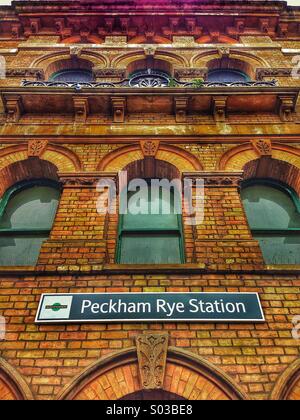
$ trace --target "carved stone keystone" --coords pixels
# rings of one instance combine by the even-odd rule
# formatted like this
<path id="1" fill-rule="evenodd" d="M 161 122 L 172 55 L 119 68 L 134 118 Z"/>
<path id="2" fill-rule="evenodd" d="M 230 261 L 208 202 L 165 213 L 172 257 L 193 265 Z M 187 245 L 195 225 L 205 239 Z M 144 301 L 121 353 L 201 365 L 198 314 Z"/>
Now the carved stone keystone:
<path id="1" fill-rule="evenodd" d="M 271 156 L 272 154 L 272 147 L 271 140 L 267 139 L 268 140 L 258 139 L 260 140 L 255 140 L 251 141 L 253 147 L 257 153 L 261 156 Z"/>
<path id="2" fill-rule="evenodd" d="M 48 141 L 46 140 L 29 140 L 28 143 L 28 157 L 41 157 L 41 156 L 45 151 L 47 149 Z"/>
<path id="3" fill-rule="evenodd" d="M 139 369 L 141 384 L 144 389 L 152 390 L 155 389 L 162 389 L 164 381 L 168 346 L 168 334 L 146 334 L 144 335 L 138 335 L 136 341 Z"/>

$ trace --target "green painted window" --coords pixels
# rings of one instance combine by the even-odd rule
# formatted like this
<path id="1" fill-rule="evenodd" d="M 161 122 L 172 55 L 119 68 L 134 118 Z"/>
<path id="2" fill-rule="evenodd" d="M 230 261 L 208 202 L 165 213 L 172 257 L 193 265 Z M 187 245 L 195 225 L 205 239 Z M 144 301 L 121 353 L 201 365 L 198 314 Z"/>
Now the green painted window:
<path id="1" fill-rule="evenodd" d="M 295 192 L 283 185 L 266 180 L 256 180 L 245 185 L 242 191 L 242 199 L 250 227 L 254 237 L 259 241 L 266 264 L 300 264 L 300 206 L 299 199 Z"/>
<path id="2" fill-rule="evenodd" d="M 144 199 L 139 202 L 140 213 L 137 214 L 136 207 L 132 199 L 135 193 L 128 193 L 128 214 L 120 215 L 118 248 L 117 251 L 117 261 L 122 264 L 179 264 L 184 262 L 183 240 L 182 227 L 182 218 L 179 210 L 181 202 L 177 194 L 171 193 L 166 195 L 161 188 L 159 197 L 154 197 L 149 186 L 145 192 Z M 152 207 L 155 205 L 158 211 L 154 212 Z"/>
<path id="3" fill-rule="evenodd" d="M 37 261 L 42 243 L 48 238 L 50 233 L 59 202 L 60 192 L 56 183 L 49 181 L 38 181 L 34 183 L 22 183 L 12 188 L 5 194 L 0 203 L 0 266 L 18 266 L 35 265 Z"/>

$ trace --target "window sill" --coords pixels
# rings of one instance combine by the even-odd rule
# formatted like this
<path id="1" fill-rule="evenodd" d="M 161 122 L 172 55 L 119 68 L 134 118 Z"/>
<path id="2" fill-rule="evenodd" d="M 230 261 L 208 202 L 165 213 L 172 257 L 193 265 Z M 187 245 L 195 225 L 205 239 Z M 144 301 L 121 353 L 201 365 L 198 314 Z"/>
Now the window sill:
<path id="1" fill-rule="evenodd" d="M 202 273 L 206 270 L 206 264 L 173 264 L 163 265 L 159 264 L 155 265 L 148 265 L 140 264 L 136 265 L 132 264 L 106 264 L 102 267 L 104 272 L 115 273 L 143 273 L 147 274 L 152 273 L 185 273 L 189 272 Z"/>

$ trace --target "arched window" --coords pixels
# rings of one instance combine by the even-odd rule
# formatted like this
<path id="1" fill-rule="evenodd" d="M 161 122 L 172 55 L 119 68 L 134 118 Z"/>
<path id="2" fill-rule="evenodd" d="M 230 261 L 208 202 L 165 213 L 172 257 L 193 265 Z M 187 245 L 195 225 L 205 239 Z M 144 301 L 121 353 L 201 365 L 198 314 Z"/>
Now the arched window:
<path id="1" fill-rule="evenodd" d="M 225 83 L 242 82 L 246 82 L 250 80 L 246 73 L 243 72 L 238 70 L 230 69 L 225 68 L 227 69 L 218 68 L 220 69 L 215 69 L 211 70 L 208 72 L 208 76 L 207 78 L 208 82 L 221 82 Z"/>
<path id="2" fill-rule="evenodd" d="M 160 70 L 146 69 L 142 70 L 136 71 L 131 74 L 129 78 L 129 86 L 134 87 L 167 87 L 170 82 L 170 76 L 165 72 Z"/>
<path id="3" fill-rule="evenodd" d="M 182 222 L 182 210 L 180 176 L 178 169 L 172 164 L 150 157 L 145 157 L 144 159 L 132 162 L 123 170 L 130 182 L 126 181 L 122 188 L 123 180 L 121 184 L 121 190 L 118 244 L 117 249 L 117 262 L 123 264 L 179 264 L 185 262 Z"/>
<path id="4" fill-rule="evenodd" d="M 59 201 L 60 193 L 57 182 L 48 180 L 42 180 L 38 181 L 21 183 L 8 190 L 0 202 L 0 265 L 5 266 L 23 266 L 36 264 L 42 243 L 48 239 L 56 213 Z"/>
<path id="5" fill-rule="evenodd" d="M 59 71 L 53 74 L 50 79 L 51 81 L 60 82 L 67 82 L 74 83 L 79 82 L 77 83 L 84 82 L 93 82 L 93 74 L 90 70 L 80 69 L 64 69 L 66 70 Z"/>
<path id="6" fill-rule="evenodd" d="M 299 199 L 295 192 L 283 184 L 274 182 L 267 180 L 252 180 L 245 183 L 242 190 L 242 199 L 250 227 L 254 237 L 259 241 L 266 264 L 300 264 L 300 204 Z"/>

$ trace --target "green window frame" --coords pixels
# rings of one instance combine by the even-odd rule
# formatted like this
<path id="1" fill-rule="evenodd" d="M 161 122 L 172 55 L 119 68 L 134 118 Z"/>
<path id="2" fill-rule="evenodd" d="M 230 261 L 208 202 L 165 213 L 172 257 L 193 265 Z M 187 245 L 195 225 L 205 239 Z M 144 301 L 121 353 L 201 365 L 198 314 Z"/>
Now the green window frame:
<path id="1" fill-rule="evenodd" d="M 285 195 L 291 202 L 294 207 L 294 218 L 289 219 L 289 226 L 281 227 L 279 222 L 277 227 L 275 225 L 276 217 L 270 218 L 269 226 L 263 227 L 258 227 L 261 222 L 259 219 L 258 224 L 254 225 L 250 222 L 254 217 L 252 211 L 245 207 L 245 210 L 249 224 L 253 237 L 259 241 L 265 261 L 266 263 L 274 265 L 279 264 L 285 265 L 300 264 L 300 202 L 298 195 L 291 187 L 281 182 L 269 179 L 260 178 L 246 181 L 242 184 L 242 199 L 244 203 L 243 192 L 249 187 L 262 186 L 271 188 L 285 194 Z M 288 249 L 287 244 L 289 241 L 292 245 L 293 243 L 294 251 Z M 256 220 L 260 218 L 257 214 Z M 279 256 L 278 251 L 282 251 Z M 278 203 L 279 207 L 282 203 Z M 297 253 L 299 257 L 297 258 Z"/>
<path id="2" fill-rule="evenodd" d="M 176 228 L 175 225 L 171 228 L 163 226 L 163 219 L 164 215 L 160 215 L 159 227 L 157 221 L 156 216 L 149 215 L 145 215 L 142 217 L 146 217 L 145 224 L 147 227 L 138 226 L 134 228 L 130 227 L 126 227 L 126 215 L 122 214 L 119 216 L 118 235 L 116 258 L 116 262 L 119 264 L 149 264 L 153 265 L 158 264 L 185 264 L 185 255 L 184 236 L 182 218 L 182 214 L 176 214 Z M 154 255 L 150 254 L 142 256 L 146 258 L 142 261 L 136 262 L 132 262 L 132 260 L 124 260 L 122 249 L 123 251 L 124 242 L 130 237 L 134 237 L 139 239 L 144 238 L 148 238 L 148 247 L 152 243 L 150 238 L 160 240 L 173 238 L 178 240 L 178 249 L 175 250 L 179 257 L 173 260 L 175 261 L 169 261 L 153 262 L 146 259 Z M 173 243 L 174 249 L 177 245 Z M 171 254 L 168 259 L 172 259 Z M 152 217 L 153 223 L 150 221 Z"/>
<path id="3" fill-rule="evenodd" d="M 24 191 L 29 190 L 35 187 L 48 187 L 58 191 L 57 206 L 59 203 L 59 196 L 61 189 L 59 183 L 48 179 L 37 179 L 39 180 L 28 181 L 24 181 L 16 184 L 7 190 L 0 201 L 0 260 L 1 262 L 1 248 L 7 244 L 6 240 L 21 240 L 26 241 L 28 246 L 32 253 L 32 256 L 21 264 L 16 255 L 16 262 L 13 262 L 13 254 L 10 262 L 6 264 L 0 263 L 0 265 L 13 266 L 18 266 L 35 265 L 42 242 L 47 239 L 50 235 L 55 214 L 57 210 L 57 207 L 53 213 L 53 220 L 51 220 L 43 226 L 34 225 L 34 221 L 29 223 L 24 223 L 24 226 L 12 227 L 3 227 L 4 222 L 2 222 L 12 198 L 13 199 L 20 193 Z M 24 215 L 24 220 L 26 219 L 26 215 Z"/>

